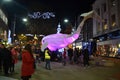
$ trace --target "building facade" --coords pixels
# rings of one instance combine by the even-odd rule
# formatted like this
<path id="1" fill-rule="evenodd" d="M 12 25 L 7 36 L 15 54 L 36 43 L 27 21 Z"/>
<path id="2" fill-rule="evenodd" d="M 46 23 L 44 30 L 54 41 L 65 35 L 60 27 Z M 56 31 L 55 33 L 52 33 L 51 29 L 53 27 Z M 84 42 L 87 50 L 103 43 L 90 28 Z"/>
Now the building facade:
<path id="1" fill-rule="evenodd" d="M 5 14 L 2 10 L 1 8 L 0 10 L 0 40 L 2 40 L 6 41 L 7 39 L 8 26 L 8 19 Z"/>
<path id="2" fill-rule="evenodd" d="M 101 22 L 95 19 L 93 19 L 93 38 L 96 39 L 97 43 L 97 52 L 95 52 L 99 55 L 113 57 L 120 57 L 120 13 L 119 15 L 120 11 L 120 0 L 96 0 L 94 4 L 93 5 L 93 10 L 95 10 L 100 16 L 104 21 L 105 22 Z"/>

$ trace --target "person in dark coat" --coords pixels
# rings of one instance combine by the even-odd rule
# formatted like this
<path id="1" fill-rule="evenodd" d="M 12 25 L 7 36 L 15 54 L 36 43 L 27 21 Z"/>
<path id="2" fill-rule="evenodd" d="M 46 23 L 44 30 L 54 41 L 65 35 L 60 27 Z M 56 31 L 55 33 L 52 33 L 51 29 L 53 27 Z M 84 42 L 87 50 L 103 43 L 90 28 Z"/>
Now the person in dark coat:
<path id="1" fill-rule="evenodd" d="M 35 57 L 35 62 L 40 64 L 40 60 L 42 60 L 40 58 L 41 54 L 40 56 L 41 52 L 41 51 L 39 47 L 36 47 L 35 49 L 35 53 L 36 59 Z"/>
<path id="2" fill-rule="evenodd" d="M 67 51 L 64 47 L 64 51 L 62 55 L 63 63 L 64 67 L 66 65 L 67 53 Z"/>
<path id="3" fill-rule="evenodd" d="M 70 63 L 72 63 L 73 51 L 72 47 L 71 49 L 70 47 L 68 50 L 68 55 Z"/>
<path id="4" fill-rule="evenodd" d="M 89 65 L 89 52 L 87 48 L 87 46 L 84 50 L 83 48 L 83 61 L 84 67 L 88 67 Z"/>
<path id="5" fill-rule="evenodd" d="M 9 72 L 8 72 L 12 62 L 12 58 L 11 51 L 6 48 L 5 48 L 4 44 L 0 44 L 1 51 L 0 49 L 0 51 L 2 63 L 4 74 L 6 76 L 10 75 L 9 74 Z"/>

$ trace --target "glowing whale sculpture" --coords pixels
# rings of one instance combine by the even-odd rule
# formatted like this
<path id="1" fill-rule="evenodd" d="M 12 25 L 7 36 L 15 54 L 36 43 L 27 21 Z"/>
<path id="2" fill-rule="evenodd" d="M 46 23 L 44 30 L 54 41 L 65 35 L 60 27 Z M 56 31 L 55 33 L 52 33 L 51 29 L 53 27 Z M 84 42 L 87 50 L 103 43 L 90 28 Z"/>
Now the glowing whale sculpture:
<path id="1" fill-rule="evenodd" d="M 89 18 L 92 18 L 94 14 L 95 15 L 97 14 L 93 11 L 90 11 L 90 12 L 79 15 L 84 17 L 80 24 L 79 25 L 76 31 L 72 34 L 71 35 L 59 33 L 55 34 L 53 34 L 43 37 L 42 42 L 41 49 L 43 52 L 45 48 L 49 48 L 51 51 L 55 51 L 55 50 L 63 48 L 72 43 L 76 40 L 77 40 L 80 34 L 80 33 L 85 21 Z"/>

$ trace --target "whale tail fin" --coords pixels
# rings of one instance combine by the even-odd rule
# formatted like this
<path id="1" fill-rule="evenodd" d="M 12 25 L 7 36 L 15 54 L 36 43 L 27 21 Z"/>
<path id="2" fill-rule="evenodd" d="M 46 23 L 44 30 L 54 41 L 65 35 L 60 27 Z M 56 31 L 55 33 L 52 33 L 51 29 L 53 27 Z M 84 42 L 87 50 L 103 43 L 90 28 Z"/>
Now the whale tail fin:
<path id="1" fill-rule="evenodd" d="M 94 18 L 102 22 L 104 22 L 104 20 L 99 16 L 95 10 L 91 10 L 93 11 L 90 11 L 86 13 L 81 14 L 80 16 L 84 17 L 85 21 L 86 20 L 89 18 Z"/>
<path id="2" fill-rule="evenodd" d="M 91 18 L 94 12 L 93 10 L 91 11 L 90 11 L 86 13 L 81 14 L 80 16 L 86 17 L 87 18 Z"/>
<path id="3" fill-rule="evenodd" d="M 80 16 L 85 17 L 83 19 L 78 26 L 78 27 L 75 33 L 80 34 L 81 31 L 85 21 L 90 18 L 95 18 L 95 19 L 100 21 L 103 22 L 105 21 L 99 16 L 95 10 L 91 10 L 93 11 L 90 11 L 86 13 L 81 14 Z"/>

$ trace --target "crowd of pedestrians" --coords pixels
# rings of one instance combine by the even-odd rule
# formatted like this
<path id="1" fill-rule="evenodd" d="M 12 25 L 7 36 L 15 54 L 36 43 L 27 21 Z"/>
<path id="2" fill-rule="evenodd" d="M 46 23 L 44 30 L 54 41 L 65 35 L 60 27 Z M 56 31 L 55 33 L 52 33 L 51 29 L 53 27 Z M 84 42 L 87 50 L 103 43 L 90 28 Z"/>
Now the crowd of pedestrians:
<path id="1" fill-rule="evenodd" d="M 13 73 L 14 71 L 15 64 L 17 63 L 18 59 L 18 51 L 19 53 L 17 46 L 6 48 L 4 44 L 0 44 L 0 71 L 3 72 L 6 77 L 7 75 L 8 77 L 9 73 Z"/>
<path id="2" fill-rule="evenodd" d="M 71 65 L 72 64 L 80 64 L 84 66 L 85 67 L 89 66 L 89 59 L 90 61 L 89 57 L 90 55 L 87 47 L 83 47 L 82 49 L 76 48 L 75 49 L 70 51 L 68 48 L 68 57 Z"/>
<path id="3" fill-rule="evenodd" d="M 75 64 L 80 64 L 84 66 L 84 67 L 88 67 L 89 65 L 89 52 L 87 48 L 88 47 L 82 48 L 84 49 L 74 48 L 75 49 L 69 48 L 64 48 L 62 52 L 56 51 L 51 51 L 47 48 L 42 52 L 39 46 L 35 46 L 30 44 L 26 44 L 24 47 L 19 45 L 11 46 L 6 48 L 4 44 L 0 44 L 0 71 L 1 71 L 0 73 L 2 73 L 6 76 L 10 76 L 9 75 L 15 72 L 15 66 L 18 62 L 19 59 L 22 63 L 21 68 L 21 79 L 24 80 L 29 80 L 37 67 L 36 68 L 37 63 L 40 67 L 41 62 L 45 62 L 44 67 L 45 65 L 45 69 L 50 70 L 52 69 L 51 62 L 53 61 L 61 63 L 64 67 L 65 66 L 68 64 L 72 65 Z"/>

